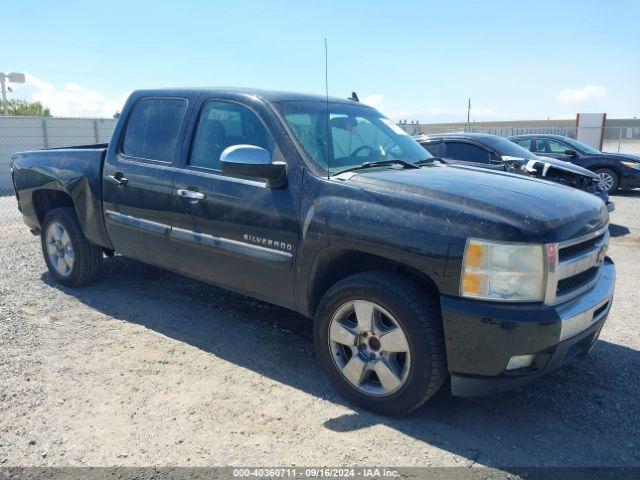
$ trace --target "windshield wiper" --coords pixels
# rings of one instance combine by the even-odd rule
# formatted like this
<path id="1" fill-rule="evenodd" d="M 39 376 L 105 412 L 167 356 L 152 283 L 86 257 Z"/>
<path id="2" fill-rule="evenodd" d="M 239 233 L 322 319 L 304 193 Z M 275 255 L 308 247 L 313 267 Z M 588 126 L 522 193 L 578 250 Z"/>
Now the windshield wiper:
<path id="1" fill-rule="evenodd" d="M 395 159 L 391 159 L 387 160 L 383 160 L 377 161 L 365 162 L 358 166 L 348 168 L 341 171 L 333 175 L 339 175 L 346 172 L 355 171 L 365 169 L 385 166 L 400 165 L 405 168 L 416 169 L 421 168 L 417 164 L 411 163 L 403 160 Z"/>

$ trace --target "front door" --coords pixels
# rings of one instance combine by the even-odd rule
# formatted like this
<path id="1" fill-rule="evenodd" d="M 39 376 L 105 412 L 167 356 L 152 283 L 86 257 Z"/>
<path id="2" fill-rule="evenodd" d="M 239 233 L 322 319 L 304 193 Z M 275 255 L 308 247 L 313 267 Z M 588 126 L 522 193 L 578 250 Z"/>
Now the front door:
<path id="1" fill-rule="evenodd" d="M 177 269 L 187 275 L 285 306 L 293 307 L 294 264 L 298 235 L 298 207 L 295 199 L 296 179 L 290 176 L 288 186 L 276 190 L 260 179 L 239 178 L 225 174 L 220 170 L 220 154 L 229 146 L 241 144 L 258 146 L 270 151 L 273 159 L 282 160 L 279 150 L 272 137 L 259 118 L 251 109 L 237 103 L 212 99 L 202 104 L 184 165 L 176 172 L 173 205 L 175 216 L 171 236 L 177 261 Z"/>
<path id="2" fill-rule="evenodd" d="M 116 250 L 126 256 L 157 265 L 171 268 L 174 263 L 169 239 L 172 211 L 172 194 L 175 169 L 171 164 L 176 152 L 179 135 L 187 109 L 187 101 L 183 98 L 154 98 L 141 98 L 133 104 L 128 115 L 121 144 L 110 147 L 104 164 L 102 181 L 104 221 L 111 241 Z"/>
<path id="3" fill-rule="evenodd" d="M 539 138 L 536 141 L 536 155 L 540 156 L 553 158 L 565 161 L 571 162 L 575 160 L 575 156 L 564 153 L 569 150 L 575 151 L 571 146 L 562 142 L 553 139 Z"/>

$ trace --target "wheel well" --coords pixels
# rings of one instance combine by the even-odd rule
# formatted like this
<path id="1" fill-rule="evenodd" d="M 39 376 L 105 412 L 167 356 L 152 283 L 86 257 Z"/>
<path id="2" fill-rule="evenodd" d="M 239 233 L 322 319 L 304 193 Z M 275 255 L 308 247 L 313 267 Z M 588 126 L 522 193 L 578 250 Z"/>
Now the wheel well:
<path id="1" fill-rule="evenodd" d="M 620 171 L 619 171 L 617 167 L 610 165 L 597 165 L 599 166 L 594 166 L 589 168 L 589 170 L 593 171 L 605 169 L 611 171 L 617 175 L 618 177 L 622 176 Z"/>
<path id="2" fill-rule="evenodd" d="M 439 297 L 439 291 L 435 283 L 428 275 L 405 264 L 382 257 L 364 252 L 349 250 L 335 250 L 324 254 L 316 264 L 312 273 L 312 278 L 309 289 L 308 304 L 309 314 L 313 315 L 323 295 L 334 285 L 341 280 L 355 274 L 367 271 L 378 270 L 386 271 L 398 274 L 410 279 L 419 286 L 427 293 Z"/>
<path id="3" fill-rule="evenodd" d="M 71 207 L 75 207 L 72 198 L 65 192 L 57 190 L 44 190 L 39 190 L 34 193 L 32 198 L 35 211 L 40 225 L 49 211 L 56 208 Z"/>

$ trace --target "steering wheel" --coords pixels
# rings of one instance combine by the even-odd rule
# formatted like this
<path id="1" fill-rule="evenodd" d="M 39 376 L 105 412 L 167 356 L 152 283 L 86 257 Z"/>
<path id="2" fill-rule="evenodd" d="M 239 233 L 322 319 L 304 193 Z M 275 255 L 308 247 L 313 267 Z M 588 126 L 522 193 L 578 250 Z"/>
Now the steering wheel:
<path id="1" fill-rule="evenodd" d="M 366 145 L 362 145 L 354 150 L 350 155 L 351 157 L 358 156 L 358 153 L 365 150 L 369 151 L 371 153 L 367 156 L 371 156 L 370 154 L 378 151 L 373 147 L 371 145 L 365 144 Z"/>

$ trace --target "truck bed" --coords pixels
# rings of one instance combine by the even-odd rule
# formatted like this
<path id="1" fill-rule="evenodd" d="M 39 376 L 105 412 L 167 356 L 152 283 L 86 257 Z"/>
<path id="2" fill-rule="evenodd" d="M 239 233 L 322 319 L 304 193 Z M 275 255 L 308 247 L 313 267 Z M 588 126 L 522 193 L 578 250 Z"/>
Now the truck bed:
<path id="1" fill-rule="evenodd" d="M 15 153 L 11 160 L 14 185 L 26 223 L 33 231 L 39 231 L 41 219 L 38 210 L 38 204 L 53 196 L 59 198 L 66 195 L 71 200 L 70 204 L 74 205 L 85 235 L 96 244 L 109 247 L 110 243 L 104 225 L 102 211 L 102 193 L 101 184 L 103 164 L 108 144 L 95 144 Z"/>

